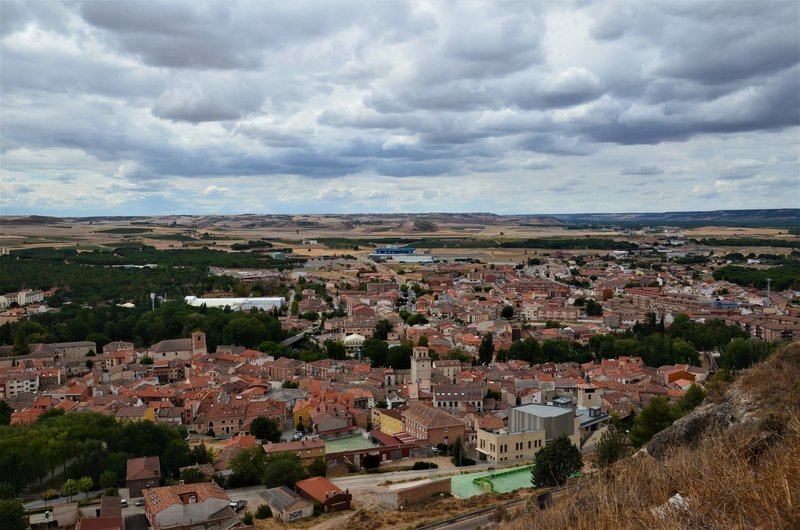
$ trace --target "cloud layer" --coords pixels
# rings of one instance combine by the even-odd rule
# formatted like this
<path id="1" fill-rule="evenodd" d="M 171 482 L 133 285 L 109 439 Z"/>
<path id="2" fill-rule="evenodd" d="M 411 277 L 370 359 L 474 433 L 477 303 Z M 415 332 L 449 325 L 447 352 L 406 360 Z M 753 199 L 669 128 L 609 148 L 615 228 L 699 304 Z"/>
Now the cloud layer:
<path id="1" fill-rule="evenodd" d="M 0 1 L 2 111 L 0 213 L 119 214 L 239 212 L 490 211 L 501 213 L 676 210 L 800 206 L 799 126 L 800 122 L 800 6 L 795 2 L 400 2 L 294 2 L 102 1 L 49 3 Z"/>

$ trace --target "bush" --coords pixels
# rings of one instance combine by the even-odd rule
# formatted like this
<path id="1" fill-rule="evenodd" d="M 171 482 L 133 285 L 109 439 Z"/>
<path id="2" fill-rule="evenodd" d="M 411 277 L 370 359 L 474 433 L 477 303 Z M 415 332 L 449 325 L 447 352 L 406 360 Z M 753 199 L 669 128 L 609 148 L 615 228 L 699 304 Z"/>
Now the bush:
<path id="1" fill-rule="evenodd" d="M 258 506 L 255 514 L 255 518 L 260 519 L 266 519 L 272 517 L 272 512 L 270 507 L 266 504 L 262 504 Z"/>
<path id="2" fill-rule="evenodd" d="M 248 526 L 252 526 L 254 521 L 254 518 L 252 513 L 248 511 L 247 513 L 246 511 L 242 518 L 242 523 L 243 523 Z"/>
<path id="3" fill-rule="evenodd" d="M 412 468 L 412 470 L 434 469 L 438 468 L 438 464 L 431 462 L 415 462 Z"/>
<path id="4" fill-rule="evenodd" d="M 601 436 L 595 447 L 596 466 L 599 468 L 605 468 L 627 455 L 628 449 L 626 437 L 624 432 L 613 427 L 609 427 Z"/>

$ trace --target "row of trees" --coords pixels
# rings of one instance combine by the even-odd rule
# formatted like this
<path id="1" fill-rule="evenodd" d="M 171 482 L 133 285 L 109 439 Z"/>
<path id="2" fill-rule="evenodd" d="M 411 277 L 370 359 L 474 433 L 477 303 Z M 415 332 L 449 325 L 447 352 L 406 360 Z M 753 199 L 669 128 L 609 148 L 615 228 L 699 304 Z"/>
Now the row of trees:
<path id="1" fill-rule="evenodd" d="M 96 342 L 99 350 L 105 344 L 114 340 L 132 341 L 138 347 L 145 347 L 161 340 L 188 336 L 198 328 L 206 333 L 207 346 L 213 351 L 218 344 L 234 344 L 255 348 L 264 341 L 282 341 L 287 335 L 274 315 L 266 312 L 238 312 L 217 308 L 193 307 L 181 302 L 168 302 L 153 310 L 146 308 L 124 308 L 113 305 L 98 307 L 94 309 L 73 305 L 64 306 L 61 311 L 36 315 L 28 319 L 0 325 L 0 343 L 11 345 L 20 333 L 27 343 L 41 342 L 88 341 Z"/>

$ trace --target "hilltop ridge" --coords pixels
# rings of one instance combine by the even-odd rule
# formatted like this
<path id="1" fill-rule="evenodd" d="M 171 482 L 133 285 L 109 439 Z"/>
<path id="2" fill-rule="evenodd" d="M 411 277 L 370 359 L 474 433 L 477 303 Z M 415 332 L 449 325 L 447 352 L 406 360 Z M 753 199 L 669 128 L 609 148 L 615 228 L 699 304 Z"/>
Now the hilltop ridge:
<path id="1" fill-rule="evenodd" d="M 622 529 L 655 528 L 800 528 L 800 399 L 800 343 L 796 342 L 773 355 L 763 363 L 743 373 L 726 388 L 716 388 L 694 411 L 654 437 L 645 451 L 618 463 L 609 470 L 595 475 L 573 491 L 558 498 L 554 506 L 542 511 L 529 507 L 497 527 L 507 530 L 521 530 L 529 528 Z"/>

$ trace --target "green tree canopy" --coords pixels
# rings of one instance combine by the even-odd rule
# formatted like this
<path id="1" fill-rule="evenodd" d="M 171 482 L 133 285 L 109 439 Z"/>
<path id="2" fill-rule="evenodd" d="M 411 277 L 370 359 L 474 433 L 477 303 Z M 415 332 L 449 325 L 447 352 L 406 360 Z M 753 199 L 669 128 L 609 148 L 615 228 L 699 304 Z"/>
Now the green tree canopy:
<path id="1" fill-rule="evenodd" d="M 344 345 L 342 341 L 329 339 L 323 343 L 324 350 L 328 358 L 338 360 L 342 360 L 346 359 L 346 350 Z"/>
<path id="2" fill-rule="evenodd" d="M 9 425 L 10 423 L 11 414 L 13 413 L 13 410 L 9 404 L 4 400 L 0 400 L 0 425 Z"/>
<path id="3" fill-rule="evenodd" d="M 0 527 L 4 530 L 26 530 L 28 527 L 28 522 L 25 510 L 21 501 L 14 499 L 5 499 L 0 501 Z"/>
<path id="4" fill-rule="evenodd" d="M 602 469 L 611 465 L 628 454 L 628 449 L 627 440 L 624 432 L 610 425 L 601 436 L 595 447 L 595 462 L 597 467 Z"/>
<path id="5" fill-rule="evenodd" d="M 266 464 L 266 455 L 262 447 L 258 446 L 256 447 L 242 450 L 233 457 L 230 462 L 230 468 L 232 473 L 228 480 L 228 487 L 239 487 L 259 484 L 262 480 Z"/>
<path id="6" fill-rule="evenodd" d="M 537 452 L 535 458 L 535 465 L 532 471 L 532 483 L 537 486 L 549 486 L 553 487 L 563 485 L 572 473 L 579 470 L 582 465 L 582 458 L 579 450 L 569 439 L 566 435 L 562 435 Z"/>
<path id="7" fill-rule="evenodd" d="M 702 403 L 706 396 L 706 391 L 698 385 L 692 384 L 678 402 L 677 405 L 682 414 L 686 414 Z"/>
<path id="8" fill-rule="evenodd" d="M 491 332 L 487 332 L 483 337 L 481 343 L 479 347 L 478 355 L 478 359 L 481 364 L 487 365 L 491 363 L 494 355 L 494 351 L 493 336 Z"/>
<path id="9" fill-rule="evenodd" d="M 251 434 L 264 441 L 275 442 L 279 442 L 281 438 L 282 432 L 277 421 L 269 417 L 259 416 L 252 420 L 250 427 L 250 434 Z"/>
<path id="10" fill-rule="evenodd" d="M 678 418 L 678 413 L 670 404 L 666 399 L 660 396 L 655 396 L 650 402 L 635 418 L 630 433 L 630 441 L 635 447 L 640 447 L 650 441 L 654 435 L 672 424 Z"/>
<path id="11" fill-rule="evenodd" d="M 393 329 L 393 325 L 389 321 L 385 319 L 381 319 L 375 324 L 374 338 L 382 340 L 387 340 L 389 334 Z"/>
<path id="12" fill-rule="evenodd" d="M 307 473 L 311 476 L 322 476 L 324 477 L 327 473 L 327 465 L 323 458 L 316 458 L 310 465 Z"/>
<path id="13" fill-rule="evenodd" d="M 370 359 L 371 367 L 378 367 L 385 366 L 388 358 L 389 348 L 387 343 L 383 340 L 375 338 L 365 339 L 362 349 L 362 354 Z"/>
<path id="14" fill-rule="evenodd" d="M 268 458 L 262 475 L 263 479 L 263 484 L 268 488 L 283 486 L 293 487 L 295 483 L 303 478 L 305 474 L 299 457 L 293 453 L 281 453 Z"/>

